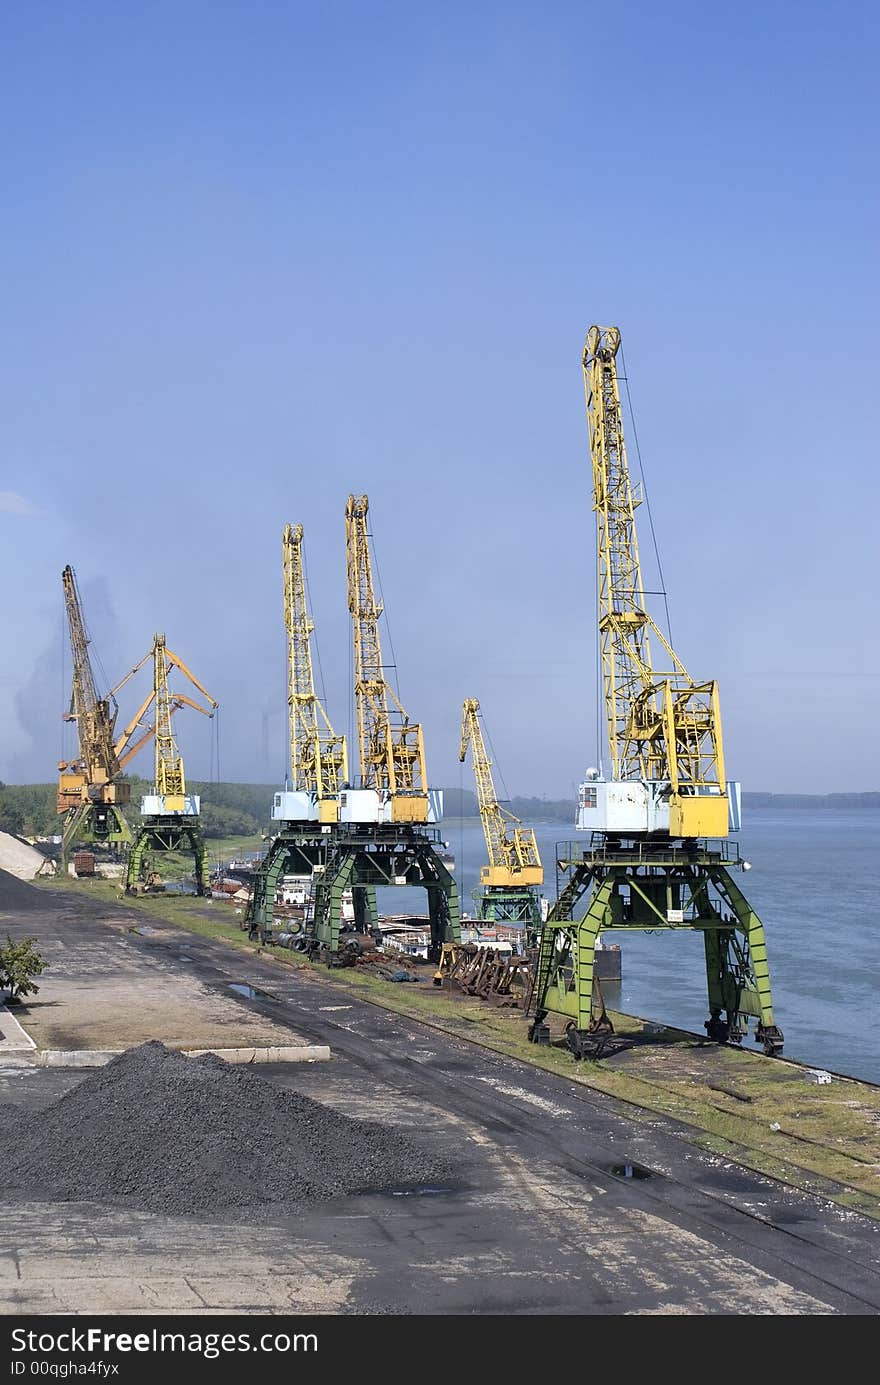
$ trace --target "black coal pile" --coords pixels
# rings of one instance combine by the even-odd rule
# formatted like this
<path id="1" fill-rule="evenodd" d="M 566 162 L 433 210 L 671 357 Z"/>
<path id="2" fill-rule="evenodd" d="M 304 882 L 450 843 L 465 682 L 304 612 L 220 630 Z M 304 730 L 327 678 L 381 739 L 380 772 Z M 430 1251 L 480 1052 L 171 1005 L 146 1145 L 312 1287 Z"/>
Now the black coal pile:
<path id="1" fill-rule="evenodd" d="M 47 909 L 47 896 L 36 887 L 0 868 L 0 911 L 12 913 L 30 912 Z"/>
<path id="2" fill-rule="evenodd" d="M 232 1065 L 213 1055 L 190 1059 L 154 1041 L 126 1051 L 41 1112 L 0 1131 L 0 1164 L 4 1189 L 44 1200 L 101 1200 L 164 1213 L 204 1213 L 268 1202 L 317 1200 L 361 1191 L 405 1188 L 448 1180 L 450 1169 L 404 1136 L 381 1124 L 352 1119 L 302 1095 L 277 1088 L 247 1067 Z"/>

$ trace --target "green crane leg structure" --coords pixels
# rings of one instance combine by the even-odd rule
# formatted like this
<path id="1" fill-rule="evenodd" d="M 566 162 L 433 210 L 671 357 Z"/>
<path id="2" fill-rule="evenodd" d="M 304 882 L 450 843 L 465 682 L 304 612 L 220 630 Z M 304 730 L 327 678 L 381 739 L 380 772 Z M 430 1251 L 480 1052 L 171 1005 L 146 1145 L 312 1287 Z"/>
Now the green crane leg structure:
<path id="1" fill-rule="evenodd" d="M 528 1036 L 535 1042 L 549 1042 L 549 1031 L 544 1024 L 547 1013 L 552 1012 L 567 1017 L 566 1034 L 567 1043 L 577 1058 L 600 1052 L 604 1036 L 612 1031 L 595 979 L 595 945 L 599 932 L 608 925 L 614 881 L 609 878 L 600 882 L 592 896 L 586 915 L 578 922 L 555 920 L 552 910 L 542 930 L 537 972 L 529 1008 L 534 1017 Z"/>
<path id="2" fill-rule="evenodd" d="M 656 845 L 646 841 L 627 846 L 606 843 L 559 853 L 558 870 L 568 877 L 542 931 L 537 970 L 529 1004 L 531 1038 L 538 1043 L 548 1041 L 547 1015 L 554 1012 L 567 1020 L 567 1042 L 578 1057 L 596 1053 L 610 1027 L 594 976 L 595 944 L 600 931 L 686 928 L 703 934 L 706 965 L 709 1017 L 704 1025 L 710 1038 L 738 1043 L 747 1033 L 750 1019 L 756 1020 L 755 1039 L 772 1056 L 782 1052 L 783 1036 L 774 1021 L 765 935 L 762 923 L 731 876 L 728 866 L 743 863 L 701 842 L 686 846 Z M 586 910 L 579 918 L 582 900 L 586 899 Z"/>
<path id="3" fill-rule="evenodd" d="M 351 887 L 355 866 L 355 853 L 340 852 L 336 854 L 331 862 L 330 867 L 318 882 L 315 897 L 313 923 L 313 941 L 325 948 L 330 960 L 339 954 L 340 921 L 345 891 Z"/>
<path id="4" fill-rule="evenodd" d="M 84 803 L 67 811 L 64 817 L 60 858 L 58 865 L 58 874 L 67 876 L 70 856 L 77 843 L 92 844 L 105 847 L 130 845 L 132 841 L 132 832 L 120 808 L 115 804 Z"/>
<path id="5" fill-rule="evenodd" d="M 756 1041 L 762 1043 L 769 1054 L 782 1053 L 783 1035 L 774 1022 L 765 932 L 761 921 L 725 868 L 718 867 L 710 872 L 710 878 L 719 898 L 726 904 L 734 921 L 734 927 L 707 929 L 704 934 L 710 1018 L 705 1027 L 710 1038 L 739 1041 L 747 1031 L 748 1017 L 756 1018 Z"/>
<path id="6" fill-rule="evenodd" d="M 288 874 L 312 877 L 316 867 L 323 866 L 327 851 L 327 837 L 317 828 L 306 826 L 301 829 L 295 827 L 285 828 L 271 841 L 255 875 L 252 896 L 246 915 L 250 936 L 264 942 L 271 939 L 277 890 L 283 876 Z"/>
<path id="7" fill-rule="evenodd" d="M 322 954 L 332 966 L 340 957 L 340 922 L 344 892 L 352 890 L 355 932 L 367 933 L 379 926 L 375 891 L 379 887 L 418 886 L 427 890 L 431 937 L 431 957 L 438 960 L 443 942 L 460 941 L 459 908 L 456 882 L 443 863 L 438 852 L 439 834 L 432 828 L 390 825 L 337 826 L 331 833 L 295 827 L 285 828 L 271 843 L 257 873 L 248 918 L 251 936 L 267 942 L 273 937 L 276 890 L 282 874 L 306 874 L 314 880 L 314 916 L 305 929 L 309 951 Z"/>
<path id="8" fill-rule="evenodd" d="M 378 928 L 378 913 L 375 886 L 358 886 L 353 889 L 354 928 L 359 932 L 368 933 Z"/>
<path id="9" fill-rule="evenodd" d="M 392 886 L 421 886 L 427 891 L 431 938 L 429 958 L 438 961 L 443 942 L 460 941 L 459 911 L 456 882 L 444 865 L 430 836 L 413 828 L 380 828 L 354 834 L 340 833 L 336 836 L 316 888 L 312 936 L 315 948 L 322 951 L 332 965 L 339 955 L 340 916 L 344 892 L 351 888 L 355 911 L 355 930 L 364 932 L 377 925 L 376 888 Z"/>
<path id="10" fill-rule="evenodd" d="M 184 819 L 173 817 L 158 817 L 146 820 L 140 825 L 129 852 L 125 880 L 125 893 L 133 893 L 145 874 L 149 852 L 189 851 L 194 859 L 194 871 L 197 895 L 202 896 L 208 892 L 205 871 L 206 850 L 198 819 Z"/>

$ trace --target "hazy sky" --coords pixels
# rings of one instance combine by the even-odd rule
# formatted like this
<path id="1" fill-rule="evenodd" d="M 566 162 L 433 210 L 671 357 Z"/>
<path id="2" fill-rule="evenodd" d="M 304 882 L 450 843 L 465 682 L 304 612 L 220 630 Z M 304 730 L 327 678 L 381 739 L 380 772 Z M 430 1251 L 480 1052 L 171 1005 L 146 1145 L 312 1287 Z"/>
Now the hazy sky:
<path id="1" fill-rule="evenodd" d="M 284 522 L 302 522 L 331 719 L 349 726 L 350 631 L 344 576 L 344 504 L 349 491 L 367 492 L 404 704 L 425 726 L 430 780 L 457 786 L 460 701 L 479 696 L 509 792 L 565 795 L 597 756 L 593 520 L 580 356 L 589 324 L 619 324 L 679 655 L 696 678 L 719 678 L 729 773 L 750 789 L 817 791 L 878 789 L 877 480 L 877 129 L 878 9 L 869 3 L 609 4 L 217 3 L 8 3 L 0 16 L 3 55 L 0 250 L 0 567 L 4 662 L 0 675 L 0 778 L 51 779 L 59 752 L 63 701 L 61 568 L 76 567 L 95 644 L 111 681 L 139 658 L 159 629 L 219 700 L 222 777 L 264 781 L 283 777 L 286 745 L 280 538 Z M 177 722 L 189 773 L 209 774 L 210 726 L 188 711 Z"/>

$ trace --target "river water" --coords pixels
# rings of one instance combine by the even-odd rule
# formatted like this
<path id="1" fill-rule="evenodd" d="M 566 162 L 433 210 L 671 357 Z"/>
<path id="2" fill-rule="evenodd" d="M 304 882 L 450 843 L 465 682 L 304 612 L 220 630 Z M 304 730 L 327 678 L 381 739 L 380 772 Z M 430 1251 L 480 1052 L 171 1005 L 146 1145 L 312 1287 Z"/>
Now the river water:
<path id="1" fill-rule="evenodd" d="M 785 1056 L 880 1083 L 880 1024 L 876 1023 L 880 988 L 880 814 L 871 811 L 745 810 L 739 846 L 753 869 L 734 876 L 765 924 L 776 1021 L 785 1034 Z M 622 948 L 622 983 L 602 986 L 608 1007 L 699 1032 L 708 1013 L 702 939 L 690 930 L 608 934 Z M 475 911 L 471 895 L 486 857 L 479 823 L 447 821 L 441 829 L 454 854 L 463 910 Z M 575 839 L 564 823 L 533 823 L 545 865 L 545 894 L 555 899 L 554 859 L 556 843 Z M 380 908 L 389 912 L 425 911 L 424 892 L 412 890 L 381 891 Z"/>

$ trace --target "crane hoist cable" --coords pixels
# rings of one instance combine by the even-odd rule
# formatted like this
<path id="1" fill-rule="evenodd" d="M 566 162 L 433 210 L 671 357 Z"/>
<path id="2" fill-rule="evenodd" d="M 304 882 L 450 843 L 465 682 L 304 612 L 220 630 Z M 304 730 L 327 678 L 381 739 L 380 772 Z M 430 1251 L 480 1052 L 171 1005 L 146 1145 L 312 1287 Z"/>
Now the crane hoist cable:
<path id="1" fill-rule="evenodd" d="M 629 415 L 631 422 L 645 506 L 650 528 L 653 550 L 660 583 L 660 594 L 663 598 L 666 621 L 666 631 L 670 644 L 672 643 L 671 623 L 665 577 L 654 525 L 653 514 L 648 493 L 630 390 L 629 379 L 623 348 L 621 343 L 620 354 Z"/>

